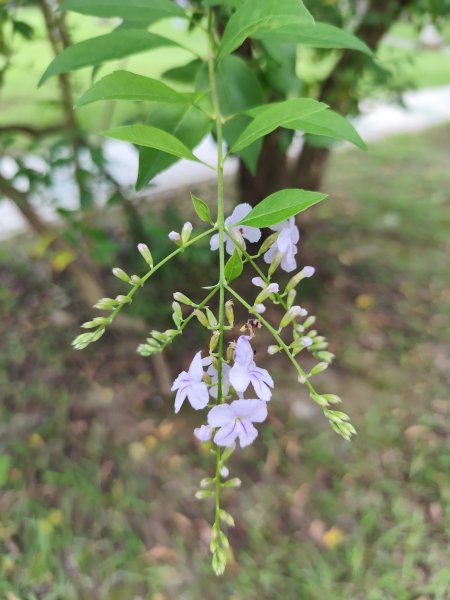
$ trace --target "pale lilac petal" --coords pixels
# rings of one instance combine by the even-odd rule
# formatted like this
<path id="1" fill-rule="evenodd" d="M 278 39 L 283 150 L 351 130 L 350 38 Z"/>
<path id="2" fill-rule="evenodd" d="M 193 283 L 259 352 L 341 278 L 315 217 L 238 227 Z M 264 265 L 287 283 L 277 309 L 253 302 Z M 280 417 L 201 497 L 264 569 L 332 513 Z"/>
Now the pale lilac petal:
<path id="1" fill-rule="evenodd" d="M 255 243 L 259 241 L 261 237 L 261 232 L 258 228 L 249 226 L 242 226 L 241 228 L 242 236 L 252 243 Z"/>
<path id="2" fill-rule="evenodd" d="M 203 381 L 202 380 L 204 373 L 202 365 L 201 351 L 197 352 L 192 361 L 189 368 L 188 373 L 192 381 L 197 382 Z"/>
<path id="3" fill-rule="evenodd" d="M 260 303 L 254 306 L 255 311 L 259 314 L 263 314 L 266 310 L 266 306 L 264 304 Z"/>
<path id="4" fill-rule="evenodd" d="M 226 252 L 230 255 L 232 255 L 233 254 L 236 247 L 236 246 L 232 239 L 227 236 L 226 237 L 226 245 L 225 243 Z M 245 250 L 245 242 L 243 245 L 243 246 Z"/>
<path id="5" fill-rule="evenodd" d="M 176 415 L 180 410 L 182 405 L 187 395 L 188 387 L 184 387 L 180 389 L 179 389 L 176 395 L 175 400 L 175 404 L 174 408 Z"/>
<path id="6" fill-rule="evenodd" d="M 252 280 L 251 279 L 253 285 L 263 288 L 266 285 L 264 281 L 261 277 L 253 277 Z"/>
<path id="7" fill-rule="evenodd" d="M 249 399 L 247 400 L 243 399 L 233 401 L 230 406 L 231 411 L 235 418 L 239 418 L 253 422 L 263 422 L 267 417 L 267 406 L 266 402 L 256 399 Z"/>
<path id="8" fill-rule="evenodd" d="M 212 365 L 212 360 L 211 356 L 206 356 L 206 357 L 202 359 L 202 366 L 208 366 Z M 208 371 L 209 373 L 209 370 Z"/>
<path id="9" fill-rule="evenodd" d="M 278 252 L 277 244 L 275 242 L 264 255 L 264 260 L 267 264 L 271 264 L 275 259 Z"/>
<path id="10" fill-rule="evenodd" d="M 300 238 L 300 232 L 297 226 L 293 225 L 295 226 L 291 227 L 291 242 L 296 245 L 299 242 Z"/>
<path id="11" fill-rule="evenodd" d="M 232 214 L 229 218 L 230 222 L 228 223 L 233 225 L 240 222 L 252 209 L 251 205 L 247 203 L 241 203 L 235 207 Z"/>
<path id="12" fill-rule="evenodd" d="M 250 421 L 238 421 L 236 425 L 237 425 L 237 429 L 241 448 L 248 446 L 255 440 L 258 434 L 257 430 Z"/>
<path id="13" fill-rule="evenodd" d="M 205 442 L 210 440 L 212 436 L 213 431 L 211 427 L 207 425 L 202 425 L 201 427 L 197 428 L 194 429 L 194 434 L 197 439 L 202 442 Z"/>
<path id="14" fill-rule="evenodd" d="M 270 389 L 262 380 L 257 377 L 251 376 L 251 382 L 253 386 L 256 396 L 261 400 L 267 402 L 271 400 L 272 393 Z"/>
<path id="15" fill-rule="evenodd" d="M 249 365 L 253 361 L 254 357 L 254 353 L 249 340 L 249 336 L 242 335 L 238 338 L 234 352 L 234 360 L 241 365 Z"/>
<path id="16" fill-rule="evenodd" d="M 234 422 L 234 416 L 233 412 L 228 404 L 222 404 L 212 408 L 209 412 L 207 417 L 208 423 L 212 428 L 220 427 L 224 426 L 230 423 L 230 421 Z"/>
<path id="17" fill-rule="evenodd" d="M 210 249 L 213 251 L 218 250 L 219 246 L 219 234 L 213 234 L 210 240 Z"/>
<path id="18" fill-rule="evenodd" d="M 189 383 L 190 379 L 188 374 L 186 371 L 182 371 L 177 377 L 174 381 L 171 388 L 171 391 L 174 391 L 187 383 Z"/>
<path id="19" fill-rule="evenodd" d="M 287 227 L 282 229 L 277 239 L 276 243 L 279 250 L 283 253 L 287 252 L 289 248 L 291 245 L 291 240 L 290 229 Z"/>
<path id="20" fill-rule="evenodd" d="M 234 442 L 238 434 L 238 430 L 236 422 L 233 420 L 223 427 L 217 431 L 214 437 L 214 441 L 217 445 L 226 447 L 230 447 Z"/>
<path id="21" fill-rule="evenodd" d="M 236 363 L 230 370 L 229 378 L 231 384 L 238 393 L 243 393 L 248 387 L 250 383 L 250 375 L 248 367 Z"/>
<path id="22" fill-rule="evenodd" d="M 315 272 L 315 268 L 311 266 L 305 266 L 302 270 L 303 275 L 308 278 L 309 278 L 313 276 Z"/>
<path id="23" fill-rule="evenodd" d="M 276 232 L 276 231 L 280 231 L 284 228 L 286 221 L 283 221 L 283 222 L 276 224 L 270 227 L 270 229 Z"/>
<path id="24" fill-rule="evenodd" d="M 197 382 L 192 382 L 187 393 L 188 399 L 192 407 L 196 410 L 200 410 L 206 407 L 209 401 L 209 395 L 207 385 L 203 382 L 199 383 Z"/>
<path id="25" fill-rule="evenodd" d="M 280 265 L 283 270 L 287 272 L 291 272 L 297 268 L 297 263 L 295 257 L 297 253 L 297 249 L 294 245 L 283 257 Z"/>

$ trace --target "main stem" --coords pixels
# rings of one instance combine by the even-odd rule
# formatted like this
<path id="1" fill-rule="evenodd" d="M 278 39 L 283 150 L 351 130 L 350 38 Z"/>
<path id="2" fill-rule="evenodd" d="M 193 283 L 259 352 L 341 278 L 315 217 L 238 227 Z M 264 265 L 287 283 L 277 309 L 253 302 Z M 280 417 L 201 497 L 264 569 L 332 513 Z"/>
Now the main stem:
<path id="1" fill-rule="evenodd" d="M 217 143 L 217 224 L 219 239 L 219 333 L 218 356 L 218 383 L 217 404 L 221 403 L 223 394 L 222 386 L 225 312 L 225 290 L 227 282 L 225 278 L 225 247 L 224 186 L 223 126 L 217 87 L 215 57 L 215 37 L 213 8 L 208 13 L 208 26 L 209 52 L 208 65 L 212 104 L 216 129 Z M 221 457 L 220 447 L 216 447 L 215 499 L 215 514 L 214 533 L 218 533 L 220 526 L 220 497 L 221 477 L 220 473 Z"/>

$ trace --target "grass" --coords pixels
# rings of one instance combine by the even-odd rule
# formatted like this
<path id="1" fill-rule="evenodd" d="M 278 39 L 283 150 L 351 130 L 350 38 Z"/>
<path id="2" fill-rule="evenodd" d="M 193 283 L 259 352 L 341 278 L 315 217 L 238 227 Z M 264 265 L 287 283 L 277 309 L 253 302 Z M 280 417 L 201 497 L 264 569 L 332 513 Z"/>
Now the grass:
<path id="1" fill-rule="evenodd" d="M 0 597 L 34 600 L 129 600 L 134 597 L 155 600 L 245 600 L 281 598 L 288 600 L 447 600 L 450 583 L 447 534 L 450 529 L 449 376 L 450 323 L 449 210 L 446 154 L 450 129 L 448 125 L 419 135 L 397 137 L 372 146 L 369 153 L 337 152 L 333 157 L 325 186 L 334 197 L 305 217 L 301 251 L 304 262 L 317 265 L 318 275 L 306 291 L 305 304 L 319 316 L 319 327 L 330 339 L 339 361 L 321 377 L 321 388 L 341 394 L 359 433 L 353 444 L 342 443 L 327 427 L 288 374 L 282 361 L 274 363 L 277 391 L 271 406 L 270 425 L 263 428 L 256 444 L 231 459 L 232 475 L 242 477 L 243 489 L 227 493 L 224 502 L 238 524 L 230 533 L 233 550 L 228 573 L 219 580 L 209 572 L 208 542 L 212 507 L 192 498 L 199 480 L 211 470 L 211 456 L 196 445 L 191 436 L 195 415 L 172 416 L 172 399 L 163 400 L 155 391 L 148 361 L 133 355 L 137 341 L 112 333 L 93 349 L 79 355 L 68 348 L 81 316 L 63 279 L 49 285 L 48 266 L 29 257 L 21 247 L 2 246 L 0 258 L 2 343 L 0 358 L 0 388 L 4 390 L 0 416 L 3 456 L 0 462 L 0 544 L 1 552 Z M 178 345 L 170 356 L 177 362 Z"/>

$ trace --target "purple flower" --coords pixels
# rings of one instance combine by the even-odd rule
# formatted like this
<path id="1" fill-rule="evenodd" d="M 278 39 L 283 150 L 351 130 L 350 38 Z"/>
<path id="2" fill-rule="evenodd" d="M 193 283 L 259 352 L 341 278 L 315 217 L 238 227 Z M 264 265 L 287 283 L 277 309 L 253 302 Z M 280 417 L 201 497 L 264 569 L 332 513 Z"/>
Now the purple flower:
<path id="1" fill-rule="evenodd" d="M 295 270 L 297 266 L 295 257 L 298 251 L 297 244 L 300 238 L 299 230 L 295 223 L 294 216 L 289 219 L 270 228 L 275 231 L 280 231 L 280 234 L 275 242 L 264 255 L 264 259 L 267 264 L 271 264 L 275 259 L 278 254 L 281 254 L 281 268 L 287 272 Z"/>
<path id="2" fill-rule="evenodd" d="M 248 336 L 240 336 L 237 341 L 234 356 L 235 363 L 229 372 L 229 381 L 236 391 L 241 397 L 251 383 L 257 396 L 260 400 L 269 401 L 272 394 L 270 388 L 274 386 L 273 380 L 267 370 L 259 368 L 255 365 L 253 351 Z"/>
<path id="3" fill-rule="evenodd" d="M 231 235 L 245 249 L 246 247 L 244 238 L 253 243 L 258 242 L 262 234 L 258 228 L 243 225 L 239 226 L 234 226 L 235 224 L 240 222 L 251 210 L 250 204 L 244 203 L 236 206 L 233 212 L 225 221 L 225 225 L 229 230 Z M 232 239 L 225 233 L 226 245 L 226 250 L 228 254 L 232 255 L 236 246 Z M 217 250 L 219 247 L 219 234 L 215 234 L 211 237 L 210 244 L 211 250 Z"/>
<path id="4" fill-rule="evenodd" d="M 202 381 L 204 374 L 202 366 L 201 351 L 199 351 L 192 360 L 188 372 L 184 371 L 178 375 L 173 384 L 171 390 L 178 390 L 175 399 L 175 413 L 178 413 L 186 397 L 187 397 L 192 407 L 197 410 L 205 408 L 208 404 L 209 398 L 207 385 Z"/>
<path id="5" fill-rule="evenodd" d="M 210 440 L 212 436 L 213 432 L 212 428 L 208 425 L 203 425 L 198 428 L 194 428 L 194 434 L 197 439 L 202 442 L 205 442 Z"/>
<path id="6" fill-rule="evenodd" d="M 258 432 L 252 423 L 259 422 L 263 422 L 267 417 L 267 406 L 265 402 L 257 399 L 243 400 L 235 400 L 230 404 L 223 404 L 213 407 L 208 414 L 208 423 L 211 428 L 219 428 L 214 437 L 214 441 L 217 445 L 230 447 L 238 437 L 242 448 L 249 445 L 257 438 Z"/>
<path id="7" fill-rule="evenodd" d="M 313 276 L 315 272 L 315 268 L 311 266 L 305 266 L 301 271 L 304 276 L 304 277 L 309 278 Z"/>

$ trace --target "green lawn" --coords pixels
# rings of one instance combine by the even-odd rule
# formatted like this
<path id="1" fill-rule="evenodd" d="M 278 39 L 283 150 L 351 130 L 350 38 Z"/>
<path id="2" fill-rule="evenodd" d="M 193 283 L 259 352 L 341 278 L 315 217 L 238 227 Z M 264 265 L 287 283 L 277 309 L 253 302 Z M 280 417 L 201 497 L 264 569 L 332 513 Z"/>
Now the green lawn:
<path id="1" fill-rule="evenodd" d="M 336 437 L 310 406 L 280 360 L 275 363 L 277 387 L 268 424 L 255 445 L 231 458 L 232 475 L 243 479 L 243 488 L 229 492 L 224 503 L 238 524 L 229 534 L 234 551 L 227 574 L 218 580 L 210 572 L 207 546 L 212 508 L 208 501 L 199 502 L 192 498 L 199 480 L 212 469 L 212 457 L 198 448 L 190 436 L 195 417 L 186 412 L 174 419 L 171 398 L 165 401 L 155 393 L 147 360 L 133 355 L 137 341 L 112 332 L 87 353 L 74 353 L 69 346 L 81 316 L 62 280 L 50 285 L 45 264 L 26 255 L 22 246 L 2 245 L 0 258 L 2 350 L 0 354 L 0 388 L 4 391 L 0 412 L 0 436 L 5 454 L 0 463 L 0 562 L 0 596 L 13 600 L 128 600 L 139 597 L 154 600 L 447 600 L 450 587 L 447 534 L 450 530 L 449 373 L 450 335 L 450 222 L 447 125 L 420 135 L 397 137 L 372 146 L 369 152 L 336 152 L 324 186 L 332 198 L 309 213 L 304 222 L 300 257 L 318 268 L 302 302 L 319 317 L 319 329 L 329 337 L 338 362 L 321 378 L 322 389 L 339 393 L 360 434 L 349 445 Z M 173 363 L 178 361 L 179 345 L 171 353 Z"/>

